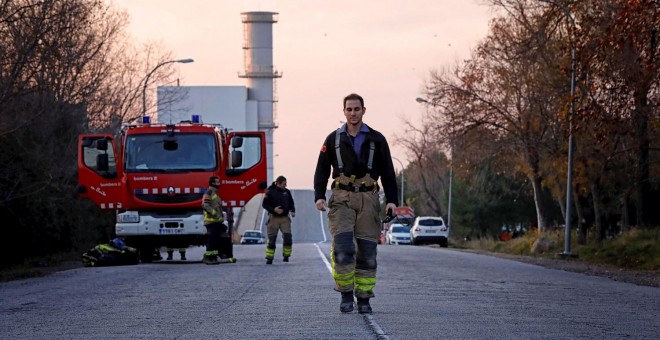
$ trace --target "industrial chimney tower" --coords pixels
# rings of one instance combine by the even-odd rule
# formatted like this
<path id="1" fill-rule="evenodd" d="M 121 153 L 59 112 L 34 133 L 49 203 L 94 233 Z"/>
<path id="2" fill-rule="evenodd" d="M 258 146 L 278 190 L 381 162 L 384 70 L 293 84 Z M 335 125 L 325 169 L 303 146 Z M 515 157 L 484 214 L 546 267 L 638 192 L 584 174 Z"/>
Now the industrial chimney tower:
<path id="1" fill-rule="evenodd" d="M 248 100 L 257 102 L 258 124 L 258 129 L 265 132 L 267 141 L 268 185 L 273 181 L 273 133 L 277 125 L 275 118 L 276 107 L 275 84 L 275 78 L 280 78 L 281 74 L 277 72 L 273 65 L 273 43 L 272 24 L 277 22 L 277 12 L 245 12 L 241 13 L 244 30 L 244 63 L 245 69 L 243 73 L 239 73 L 239 77 L 246 79 L 248 94 Z"/>

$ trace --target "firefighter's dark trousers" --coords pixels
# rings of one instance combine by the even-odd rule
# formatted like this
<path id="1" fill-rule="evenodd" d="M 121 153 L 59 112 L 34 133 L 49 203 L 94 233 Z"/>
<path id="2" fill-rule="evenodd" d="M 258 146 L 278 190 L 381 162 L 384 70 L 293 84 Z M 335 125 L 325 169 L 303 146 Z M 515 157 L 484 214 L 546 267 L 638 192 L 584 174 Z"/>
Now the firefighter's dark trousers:
<path id="1" fill-rule="evenodd" d="M 207 242 L 205 255 L 210 256 L 218 256 L 222 258 L 228 258 L 233 257 L 233 249 L 231 238 L 226 225 L 222 223 L 210 223 L 205 225 L 208 237 Z"/>
<path id="2" fill-rule="evenodd" d="M 376 282 L 377 256 L 377 241 L 380 235 L 380 219 L 378 213 L 380 209 L 378 191 L 362 192 L 354 192 L 333 188 L 328 204 L 330 209 L 328 215 L 330 232 L 333 237 L 331 248 L 331 258 L 336 291 L 343 292 L 349 292 L 354 291 L 356 298 L 369 298 L 374 296 L 373 291 Z"/>
<path id="3" fill-rule="evenodd" d="M 280 216 L 270 215 L 267 225 L 267 233 L 268 237 L 266 249 L 266 258 L 271 260 L 274 258 L 276 247 L 276 242 L 278 234 L 281 231 L 283 239 L 283 246 L 282 255 L 286 258 L 290 257 L 292 253 L 292 243 L 291 220 L 289 216 Z"/>

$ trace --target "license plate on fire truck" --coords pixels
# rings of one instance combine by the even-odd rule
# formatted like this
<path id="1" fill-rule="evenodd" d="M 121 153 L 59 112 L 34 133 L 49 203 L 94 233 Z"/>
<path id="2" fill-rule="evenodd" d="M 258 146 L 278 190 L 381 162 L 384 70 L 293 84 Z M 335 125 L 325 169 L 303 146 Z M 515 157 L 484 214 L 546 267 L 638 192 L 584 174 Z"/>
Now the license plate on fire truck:
<path id="1" fill-rule="evenodd" d="M 182 234 L 183 233 L 183 229 L 159 229 L 159 234 L 164 235 Z"/>

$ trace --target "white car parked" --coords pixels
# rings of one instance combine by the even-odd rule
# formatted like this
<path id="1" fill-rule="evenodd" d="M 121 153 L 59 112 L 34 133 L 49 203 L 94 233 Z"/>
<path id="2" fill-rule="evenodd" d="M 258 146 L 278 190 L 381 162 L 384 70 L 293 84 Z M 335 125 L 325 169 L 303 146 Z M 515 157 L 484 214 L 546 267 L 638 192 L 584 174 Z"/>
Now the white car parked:
<path id="1" fill-rule="evenodd" d="M 427 243 L 437 243 L 442 247 L 448 247 L 448 240 L 449 230 L 441 217 L 427 216 L 419 216 L 416 217 L 410 230 L 411 244 L 416 245 Z"/>
<path id="2" fill-rule="evenodd" d="M 386 233 L 386 243 L 389 244 L 401 245 L 402 244 L 410 244 L 410 227 L 402 224 L 392 224 L 389 228 Z"/>
<path id="3" fill-rule="evenodd" d="M 243 244 L 264 244 L 265 242 L 265 237 L 260 230 L 247 230 L 242 235 L 240 243 Z"/>

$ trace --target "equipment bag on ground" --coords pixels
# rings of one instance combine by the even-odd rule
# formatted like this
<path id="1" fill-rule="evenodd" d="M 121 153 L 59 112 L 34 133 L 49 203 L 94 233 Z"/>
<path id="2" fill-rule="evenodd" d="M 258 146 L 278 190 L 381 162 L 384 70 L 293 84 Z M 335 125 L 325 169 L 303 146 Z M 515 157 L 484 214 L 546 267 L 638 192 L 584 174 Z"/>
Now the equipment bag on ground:
<path id="1" fill-rule="evenodd" d="M 125 245 L 125 243 L 120 239 L 117 238 L 108 243 L 96 245 L 95 247 L 83 253 L 82 258 L 83 266 L 88 267 L 112 266 L 127 265 L 134 265 L 139 263 L 139 254 L 136 249 Z"/>

